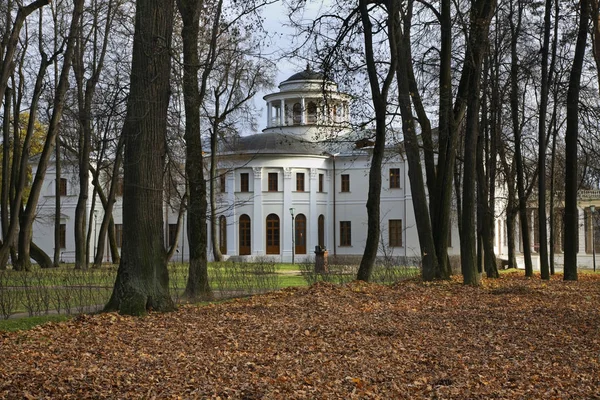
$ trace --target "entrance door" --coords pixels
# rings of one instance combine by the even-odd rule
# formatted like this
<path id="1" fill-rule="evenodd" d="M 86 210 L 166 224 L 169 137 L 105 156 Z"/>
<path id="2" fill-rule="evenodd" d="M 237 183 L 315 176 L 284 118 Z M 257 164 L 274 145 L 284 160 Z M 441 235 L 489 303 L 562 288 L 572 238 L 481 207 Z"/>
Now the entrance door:
<path id="1" fill-rule="evenodd" d="M 250 217 L 244 213 L 239 220 L 239 255 L 251 255 L 251 224 Z"/>
<path id="2" fill-rule="evenodd" d="M 280 254 L 280 222 L 279 217 L 275 214 L 268 214 L 266 221 L 266 254 Z"/>
<path id="3" fill-rule="evenodd" d="M 306 218 L 304 214 L 298 214 L 295 219 L 295 254 L 306 254 Z"/>

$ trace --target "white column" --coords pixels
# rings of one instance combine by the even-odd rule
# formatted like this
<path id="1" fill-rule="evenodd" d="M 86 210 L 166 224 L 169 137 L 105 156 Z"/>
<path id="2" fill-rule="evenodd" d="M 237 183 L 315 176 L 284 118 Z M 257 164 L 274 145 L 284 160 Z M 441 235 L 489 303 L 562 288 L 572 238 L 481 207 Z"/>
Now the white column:
<path id="1" fill-rule="evenodd" d="M 235 174 L 233 170 L 227 173 L 226 180 L 226 195 L 228 205 L 230 209 L 230 213 L 226 216 L 227 220 L 227 226 L 226 230 L 227 234 L 227 255 L 234 255 L 238 254 L 237 235 L 239 223 L 238 216 L 236 212 L 235 191 Z"/>
<path id="2" fill-rule="evenodd" d="M 272 125 L 272 111 L 271 102 L 267 102 L 267 127 L 271 127 Z"/>
<path id="3" fill-rule="evenodd" d="M 309 256 L 313 255 L 314 248 L 318 245 L 318 219 L 319 215 L 317 209 L 318 174 L 319 170 L 315 168 L 311 168 L 310 173 L 310 182 L 309 213 L 307 220 L 307 230 L 308 234 L 307 247 L 307 255 Z"/>
<path id="4" fill-rule="evenodd" d="M 264 227 L 265 225 L 265 221 L 263 217 L 262 202 L 262 167 L 254 167 L 253 170 L 254 179 L 253 216 L 251 220 L 252 239 L 251 237 L 252 253 L 255 256 L 261 256 L 265 254 L 265 235 L 266 235 Z"/>
<path id="5" fill-rule="evenodd" d="M 281 99 L 280 102 L 280 110 L 281 108 L 280 117 L 280 126 L 282 126 L 286 125 L 285 120 L 286 120 L 285 111 L 285 103 L 284 99 Z"/>
<path id="6" fill-rule="evenodd" d="M 292 218 L 289 210 L 293 205 L 292 193 L 293 187 L 292 171 L 290 167 L 283 168 L 284 175 L 283 184 L 283 209 L 280 217 L 281 227 L 280 237 L 281 241 L 280 245 L 282 260 L 284 262 L 291 262 L 292 258 L 292 231 L 293 227 L 292 222 Z"/>
<path id="7" fill-rule="evenodd" d="M 579 238 L 578 243 L 578 253 L 585 254 L 586 254 L 585 244 L 586 240 L 585 234 L 585 221 L 584 214 L 585 210 L 582 208 L 578 207 L 578 234 Z"/>
<path id="8" fill-rule="evenodd" d="M 333 197 L 335 177 L 332 178 L 333 174 L 333 169 L 328 169 L 325 173 L 325 185 L 327 192 L 327 212 L 325 215 L 325 221 L 324 227 L 325 241 L 324 245 L 329 252 L 330 256 L 333 256 L 334 252 L 334 248 L 336 245 L 333 238 L 333 230 L 336 223 L 333 217 L 334 213 L 333 210 L 334 206 L 333 201 Z M 332 168 L 331 163 L 329 168 Z"/>
<path id="9" fill-rule="evenodd" d="M 305 125 L 306 123 L 306 115 L 305 98 L 303 97 L 301 97 L 301 125 Z"/>

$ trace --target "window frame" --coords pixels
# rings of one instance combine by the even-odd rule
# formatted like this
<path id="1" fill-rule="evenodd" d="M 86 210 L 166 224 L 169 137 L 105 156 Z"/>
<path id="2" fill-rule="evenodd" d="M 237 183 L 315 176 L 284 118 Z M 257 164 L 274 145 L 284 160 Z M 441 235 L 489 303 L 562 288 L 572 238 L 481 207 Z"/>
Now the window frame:
<path id="1" fill-rule="evenodd" d="M 66 249 L 66 229 L 67 227 L 66 223 L 61 223 L 59 227 L 59 245 L 61 249 Z"/>
<path id="2" fill-rule="evenodd" d="M 350 191 L 350 175 L 348 174 L 341 174 L 341 180 L 340 191 L 344 193 L 349 193 Z"/>
<path id="3" fill-rule="evenodd" d="M 267 175 L 267 186 L 268 192 L 278 192 L 278 175 L 280 175 L 276 172 L 269 172 Z"/>
<path id="4" fill-rule="evenodd" d="M 389 171 L 389 188 L 392 189 L 399 189 L 401 188 L 400 183 L 400 168 L 390 168 Z"/>
<path id="5" fill-rule="evenodd" d="M 296 191 L 299 192 L 304 192 L 305 190 L 305 173 L 301 172 L 297 172 L 296 175 Z"/>
<path id="6" fill-rule="evenodd" d="M 121 248 L 122 246 L 123 232 L 123 224 L 114 224 L 115 230 L 115 240 L 118 248 Z"/>
<path id="7" fill-rule="evenodd" d="M 219 185 L 220 193 L 225 193 L 226 191 L 226 175 L 224 174 L 220 174 L 219 177 Z"/>
<path id="8" fill-rule="evenodd" d="M 265 230 L 266 240 L 266 255 L 276 255 L 281 254 L 281 220 L 277 214 L 271 212 L 266 218 Z"/>
<path id="9" fill-rule="evenodd" d="M 246 214 L 242 214 L 239 218 L 238 231 L 239 238 L 238 249 L 238 255 L 251 255 L 251 242 L 252 240 L 251 221 L 250 217 Z"/>
<path id="10" fill-rule="evenodd" d="M 351 222 L 352 221 L 340 221 L 340 247 L 348 247 L 352 246 Z"/>
<path id="11" fill-rule="evenodd" d="M 176 223 L 174 224 L 168 224 L 168 236 L 167 240 L 168 246 L 169 248 L 174 246 L 176 238 L 177 238 L 177 225 Z"/>
<path id="12" fill-rule="evenodd" d="M 390 247 L 403 247 L 402 223 L 402 219 L 390 219 L 388 222 L 388 243 Z"/>
<path id="13" fill-rule="evenodd" d="M 59 181 L 59 196 L 67 196 L 68 194 L 68 180 L 65 178 L 61 177 Z"/>
<path id="14" fill-rule="evenodd" d="M 318 191 L 322 193 L 324 192 L 324 174 L 320 173 L 318 177 Z"/>
<path id="15" fill-rule="evenodd" d="M 249 192 L 249 173 L 247 172 L 241 172 L 240 175 L 240 192 Z"/>

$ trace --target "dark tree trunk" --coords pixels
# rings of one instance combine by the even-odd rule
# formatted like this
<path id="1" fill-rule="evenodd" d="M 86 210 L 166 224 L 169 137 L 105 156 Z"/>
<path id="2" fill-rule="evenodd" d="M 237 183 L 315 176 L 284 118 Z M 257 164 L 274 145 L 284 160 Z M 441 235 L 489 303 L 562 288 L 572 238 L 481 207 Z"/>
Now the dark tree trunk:
<path id="1" fill-rule="evenodd" d="M 538 232 L 539 242 L 539 250 L 541 279 L 550 280 L 550 273 L 548 259 L 546 199 L 546 117 L 548 105 L 549 82 L 548 61 L 550 42 L 550 31 L 552 0 L 546 0 L 545 8 L 543 45 L 541 50 L 542 64 L 541 88 L 540 105 L 538 127 L 538 168 L 539 172 L 538 183 L 538 212 L 539 228 Z"/>
<path id="2" fill-rule="evenodd" d="M 477 270 L 480 272 L 484 269 L 488 278 L 498 278 L 498 271 L 496 263 L 496 256 L 494 250 L 494 229 L 495 225 L 494 210 L 494 197 L 491 188 L 495 181 L 492 176 L 495 172 L 495 168 L 490 167 L 495 166 L 496 158 L 495 148 L 491 151 L 492 145 L 490 145 L 486 157 L 484 151 L 490 141 L 489 136 L 494 137 L 494 132 L 490 135 L 482 135 L 481 131 L 490 132 L 488 119 L 487 96 L 482 99 L 482 110 L 481 114 L 482 118 L 479 137 L 477 141 L 476 166 L 477 171 L 477 205 L 478 213 L 477 221 L 480 233 L 480 244 L 478 250 L 478 265 L 481 261 L 484 267 Z M 485 94 L 489 82 L 486 78 L 483 91 Z M 487 78 L 489 69 L 489 64 L 484 68 Z"/>
<path id="3" fill-rule="evenodd" d="M 177 0 L 183 24 L 182 32 L 184 64 L 183 88 L 186 123 L 185 129 L 186 151 L 186 161 L 185 168 L 188 181 L 189 199 L 187 226 L 190 257 L 189 274 L 184 295 L 191 299 L 212 299 L 212 293 L 209 283 L 207 253 L 207 198 L 202 146 L 200 134 L 200 116 L 199 109 L 206 91 L 207 72 L 214 61 L 211 57 L 215 50 L 216 44 L 216 30 L 214 26 L 210 46 L 209 62 L 203 75 L 201 91 L 199 88 L 198 72 L 199 66 L 198 42 L 199 38 L 199 20 L 203 2 L 199 0 Z M 219 23 L 222 2 L 219 1 L 215 18 L 215 27 Z"/>
<path id="4" fill-rule="evenodd" d="M 585 51 L 589 18 L 590 5 L 588 0 L 580 0 L 580 15 L 578 32 L 573 63 L 569 79 L 569 85 L 567 95 L 567 111 L 565 140 L 566 144 L 565 159 L 566 164 L 565 169 L 565 242 L 564 265 L 564 280 L 577 280 L 578 227 L 579 223 L 577 200 L 578 180 L 577 176 L 578 132 L 579 104 L 580 82 Z"/>
<path id="5" fill-rule="evenodd" d="M 461 246 L 461 265 L 465 284 L 477 285 L 481 282 L 476 266 L 476 227 L 475 223 L 476 197 L 476 162 L 477 142 L 482 139 L 479 136 L 479 124 L 481 73 L 481 68 L 486 47 L 489 25 L 495 9 L 495 1 L 479 0 L 472 4 L 470 19 L 470 29 L 465 59 L 465 67 L 461 79 L 468 82 L 467 100 L 468 105 L 464 143 L 464 160 L 462 208 L 462 223 Z"/>
<path id="6" fill-rule="evenodd" d="M 372 156 L 369 175 L 368 196 L 366 205 L 368 218 L 367 225 L 367 236 L 364 251 L 357 275 L 357 280 L 369 281 L 376 259 L 379 246 L 380 228 L 380 222 L 381 171 L 385 148 L 387 105 L 388 91 L 394 76 L 397 57 L 392 55 L 390 68 L 385 77 L 384 83 L 380 85 L 378 72 L 374 54 L 372 24 L 369 14 L 369 0 L 359 0 L 359 8 L 363 30 L 367 70 L 375 114 L 375 143 Z M 393 24 L 388 18 L 388 27 Z"/>
<path id="7" fill-rule="evenodd" d="M 104 256 L 104 249 L 106 241 L 107 232 L 110 232 L 108 225 L 113 224 L 112 232 L 114 232 L 114 225 L 112 212 L 115 204 L 116 188 L 118 183 L 123 154 L 122 149 L 125 136 L 121 135 L 118 140 L 109 191 L 107 199 L 99 183 L 99 170 L 92 171 L 94 178 L 93 182 L 104 209 L 104 214 L 97 237 L 97 247 L 94 259 L 94 268 L 98 268 L 102 265 L 102 261 Z M 112 250 L 112 241 L 111 244 L 111 250 L 112 260 L 114 264 L 120 263 L 120 259 L 116 242 L 114 245 L 116 250 Z"/>
<path id="8" fill-rule="evenodd" d="M 521 238 L 522 238 L 525 267 L 525 275 L 530 278 L 533 274 L 533 269 L 531 257 L 531 243 L 529 233 L 527 214 L 523 163 L 521 137 L 522 129 L 519 120 L 519 99 L 518 80 L 519 70 L 517 50 L 518 38 L 520 34 L 521 27 L 522 9 L 521 1 L 517 0 L 517 10 L 511 9 L 511 32 L 512 36 L 511 41 L 511 92 L 510 97 L 512 122 L 515 140 L 515 156 L 517 180 L 518 202 L 518 207 L 520 219 Z M 517 18 L 516 22 L 512 19 Z"/>
<path id="9" fill-rule="evenodd" d="M 59 267 L 61 259 L 60 255 L 61 253 L 60 231 L 61 219 L 61 195 L 60 191 L 61 183 L 61 149 L 59 137 L 60 132 L 57 132 L 57 144 L 55 147 L 55 197 L 54 231 L 54 242 L 53 263 L 55 267 Z"/>
<path id="10" fill-rule="evenodd" d="M 32 241 L 30 249 L 31 258 L 43 269 L 50 268 L 54 267 L 54 263 L 46 253 L 34 243 Z"/>
<path id="11" fill-rule="evenodd" d="M 163 173 L 165 168 L 167 115 L 170 93 L 170 80 L 171 42 L 174 16 L 172 0 L 137 0 L 130 89 L 127 107 L 127 114 L 122 134 L 125 135 L 123 217 L 123 241 L 122 254 L 112 295 L 105 310 L 117 310 L 123 314 L 140 315 L 149 310 L 172 311 L 175 307 L 169 292 L 169 278 L 164 240 L 163 219 Z"/>
<path id="12" fill-rule="evenodd" d="M 92 134 L 92 113 L 93 101 L 100 75 L 103 69 L 108 42 L 110 28 L 113 20 L 111 13 L 113 3 L 109 0 L 105 20 L 104 33 L 102 43 L 98 43 L 98 36 L 99 25 L 97 13 L 93 14 L 94 20 L 93 28 L 95 31 L 91 43 L 94 56 L 91 65 L 85 65 L 85 49 L 81 47 L 88 42 L 83 38 L 78 39 L 78 53 L 74 60 L 74 73 L 77 85 L 78 115 L 80 133 L 79 138 L 78 158 L 79 176 L 79 195 L 75 213 L 75 268 L 87 268 L 89 264 L 89 258 L 90 235 L 85 235 L 87 226 L 86 211 L 88 200 L 90 158 Z M 90 75 L 86 81 L 85 71 L 90 70 Z M 95 218 L 89 217 L 90 223 L 95 223 Z M 89 215 L 94 212 L 93 206 Z M 92 202 L 95 203 L 95 195 Z M 90 226 L 88 233 L 92 231 Z"/>
<path id="13" fill-rule="evenodd" d="M 218 176 L 217 175 L 217 155 L 218 147 L 217 149 L 218 137 L 218 110 L 219 104 L 217 99 L 215 102 L 215 107 L 217 107 L 216 115 L 213 121 L 212 131 L 210 137 L 210 145 L 211 149 L 210 160 L 210 230 L 212 249 L 214 261 L 219 262 L 223 260 L 223 256 L 220 250 L 220 244 L 218 230 L 218 222 L 216 212 L 216 184 Z"/>
<path id="14" fill-rule="evenodd" d="M 401 23 L 399 13 L 392 13 L 394 17 L 390 31 L 390 48 L 396 47 L 395 55 L 398 59 L 396 73 L 398 84 L 398 98 L 402 119 L 402 127 L 405 148 L 408 165 L 408 172 L 410 184 L 412 189 L 413 203 L 422 259 L 422 276 L 425 281 L 434 280 L 437 262 L 429 213 L 425 184 L 423 178 L 420 153 L 414 118 L 411 107 L 410 96 L 411 67 L 410 46 L 410 31 L 403 33 L 402 26 L 410 27 L 412 14 L 410 8 L 405 14 L 405 19 Z"/>
<path id="15" fill-rule="evenodd" d="M 34 133 L 35 123 L 35 119 L 42 90 L 45 74 L 50 63 L 43 52 L 35 83 L 29 113 L 30 117 L 27 123 L 26 133 L 21 146 L 19 143 L 21 127 L 19 119 L 20 117 L 18 110 L 14 109 L 14 117 L 16 121 L 14 125 L 13 150 L 13 159 L 11 171 L 11 189 L 12 193 L 10 203 L 10 220 L 6 234 L 3 238 L 4 240 L 0 249 L 0 265 L 5 266 L 18 234 L 18 229 L 22 211 L 23 196 L 26 185 L 27 177 L 27 170 L 29 158 L 29 152 Z M 17 270 L 30 269 L 30 262 L 28 258 L 26 265 L 20 264 L 19 259 L 13 261 L 13 268 Z"/>
<path id="16" fill-rule="evenodd" d="M 2 168 L 1 197 L 1 209 L 2 239 L 4 240 L 8 237 L 9 225 L 10 173 L 10 129 L 10 117 L 11 109 L 12 89 L 8 88 L 5 93 L 4 106 L 3 126 L 2 128 L 3 140 L 2 147 L 3 151 Z M 0 270 L 6 269 L 6 262 L 0 262 Z M 6 253 L 6 257 L 8 260 L 8 253 Z"/>
<path id="17" fill-rule="evenodd" d="M 452 51 L 452 29 L 451 0 L 441 0 L 440 22 L 441 38 L 440 50 L 439 105 L 439 154 L 436 175 L 435 188 L 429 188 L 429 194 L 432 226 L 438 264 L 438 268 L 435 273 L 436 279 L 450 279 L 451 269 L 448 260 L 448 254 L 447 250 L 449 242 L 448 234 L 450 227 L 450 214 L 458 137 L 458 128 L 453 115 L 452 103 L 453 96 L 451 55 Z"/>

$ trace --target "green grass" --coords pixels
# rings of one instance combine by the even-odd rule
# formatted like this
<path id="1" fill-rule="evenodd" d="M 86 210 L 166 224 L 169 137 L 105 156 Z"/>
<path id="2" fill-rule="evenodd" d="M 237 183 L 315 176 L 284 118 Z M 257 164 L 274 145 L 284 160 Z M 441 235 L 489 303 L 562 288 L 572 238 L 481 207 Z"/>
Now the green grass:
<path id="1" fill-rule="evenodd" d="M 38 316 L 22 318 L 11 319 L 5 320 L 0 320 L 0 331 L 8 332 L 26 330 L 32 329 L 33 327 L 49 322 L 60 322 L 68 320 L 70 317 L 66 315 L 46 315 L 42 316 Z"/>
<path id="2" fill-rule="evenodd" d="M 308 284 L 304 278 L 302 276 L 298 275 L 280 275 L 279 280 L 280 288 L 291 287 L 308 286 Z"/>

